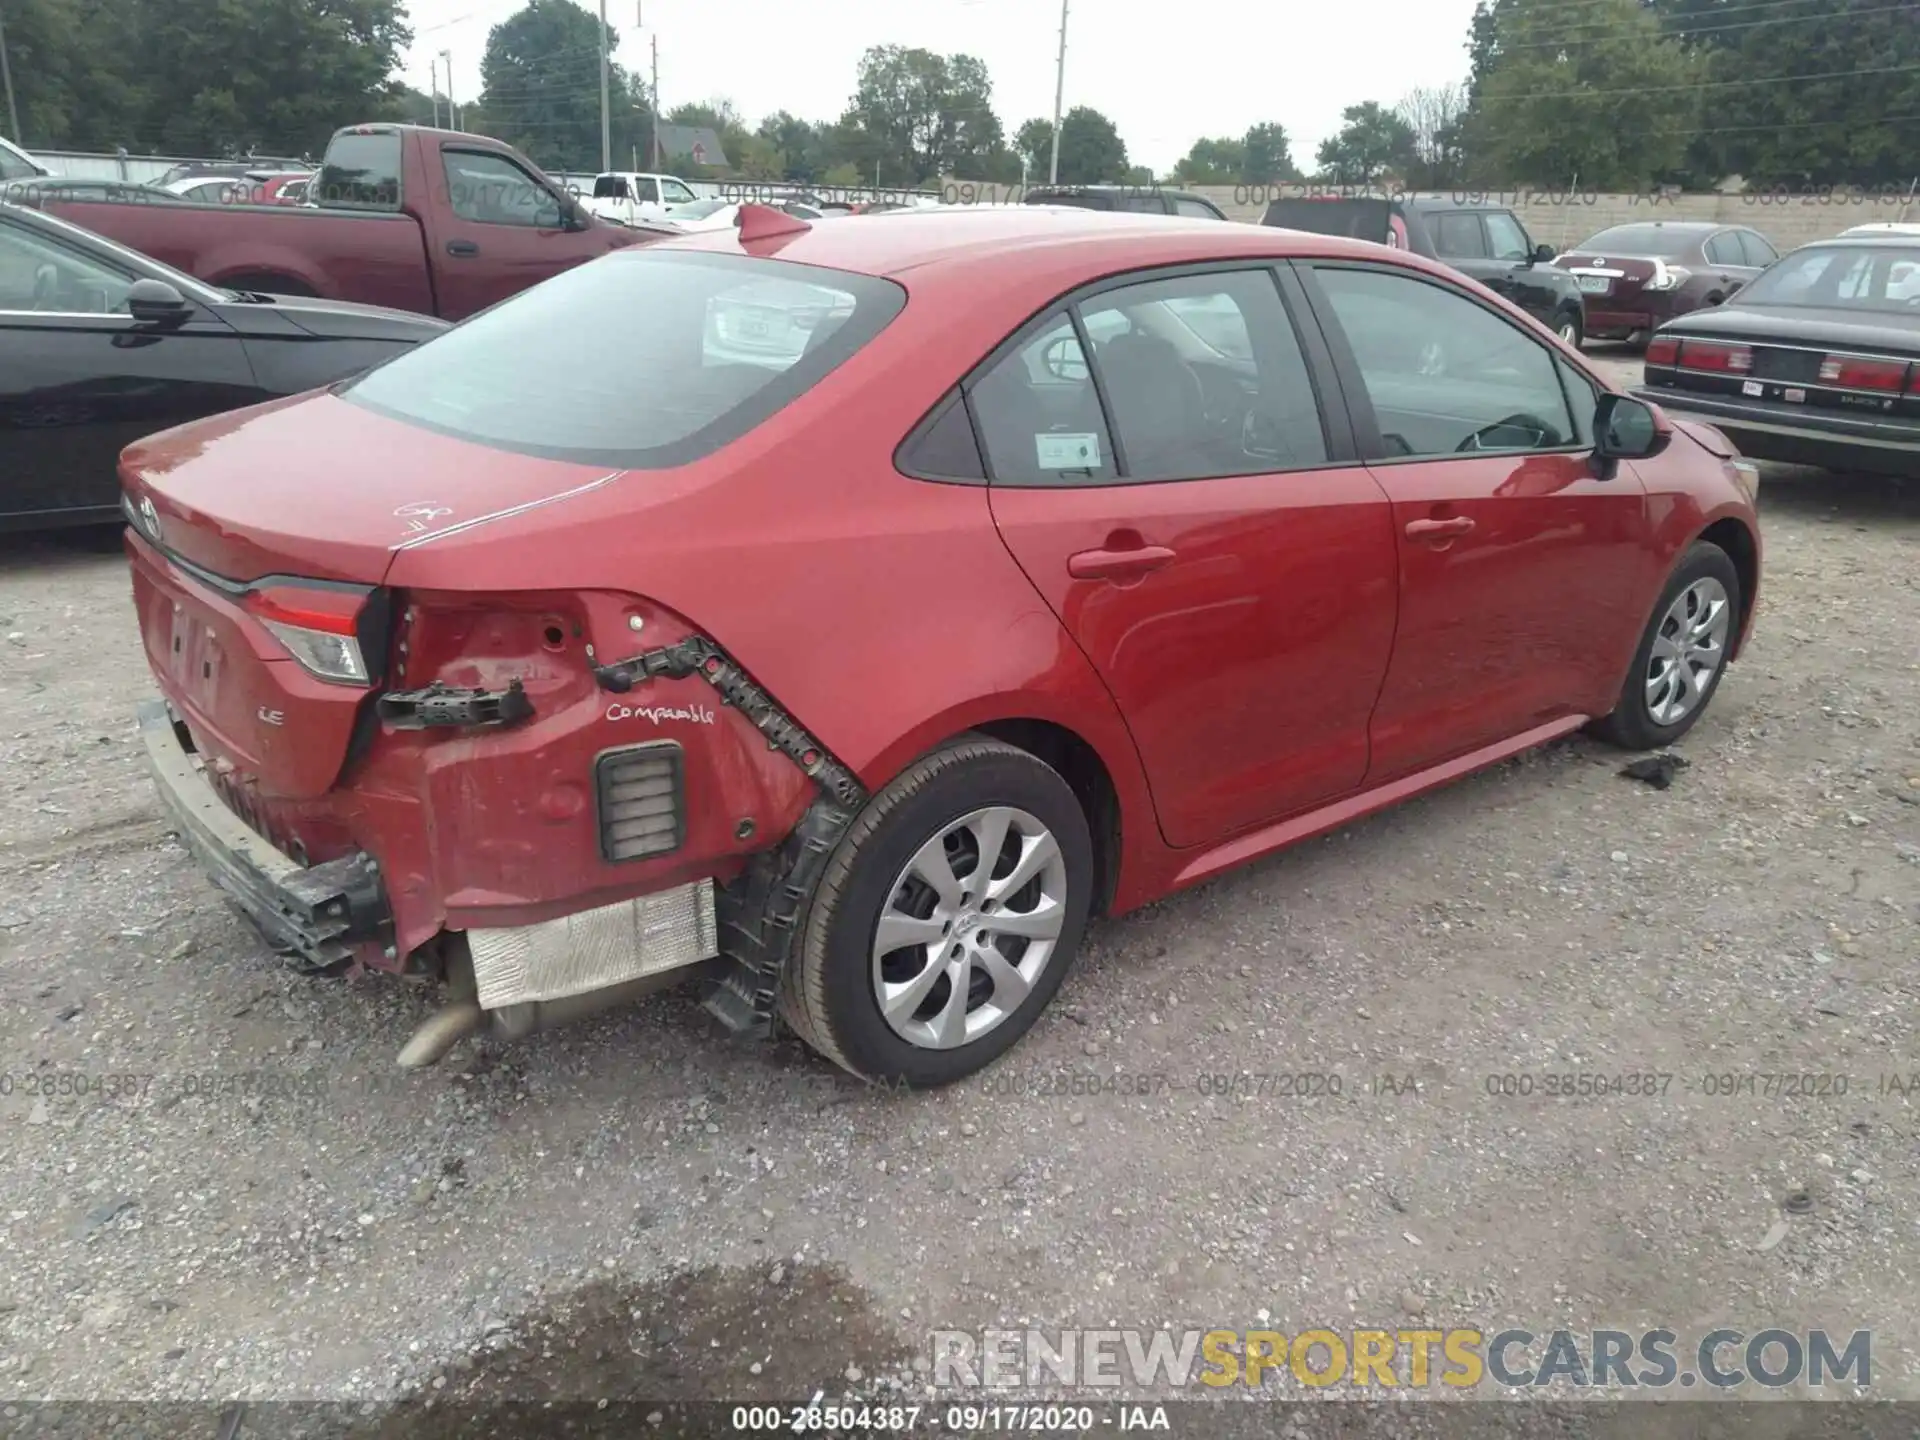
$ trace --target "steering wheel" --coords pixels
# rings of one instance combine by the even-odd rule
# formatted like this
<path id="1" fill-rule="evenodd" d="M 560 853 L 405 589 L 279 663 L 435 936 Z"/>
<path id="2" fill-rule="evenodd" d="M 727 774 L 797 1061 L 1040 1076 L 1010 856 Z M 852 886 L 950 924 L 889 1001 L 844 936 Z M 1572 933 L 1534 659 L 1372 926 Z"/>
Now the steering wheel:
<path id="1" fill-rule="evenodd" d="M 1532 444 L 1544 443 L 1546 437 L 1555 433 L 1553 427 L 1537 417 L 1524 412 L 1519 412 L 1482 427 L 1465 438 L 1456 448 L 1456 453 L 1486 450 L 1488 446 L 1482 444 L 1482 437 L 1494 432 L 1509 430 L 1523 430 L 1533 432 L 1536 437 Z"/>
<path id="2" fill-rule="evenodd" d="M 35 268 L 32 302 L 32 310 L 37 311 L 53 311 L 59 309 L 59 298 L 60 278 L 58 269 L 52 263 L 43 263 Z"/>

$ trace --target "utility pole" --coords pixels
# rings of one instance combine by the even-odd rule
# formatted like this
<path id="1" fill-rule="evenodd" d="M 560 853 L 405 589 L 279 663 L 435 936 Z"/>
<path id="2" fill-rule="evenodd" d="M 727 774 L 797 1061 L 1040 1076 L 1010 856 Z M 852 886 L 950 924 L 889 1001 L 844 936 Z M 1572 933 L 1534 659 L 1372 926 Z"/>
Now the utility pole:
<path id="1" fill-rule="evenodd" d="M 10 135 L 14 142 L 24 146 L 25 138 L 21 129 L 7 54 L 4 30 L 4 17 L 0 15 L 0 81 L 4 82 L 10 127 Z"/>
<path id="2" fill-rule="evenodd" d="M 439 63 L 437 58 L 430 57 L 430 87 L 432 102 L 433 129 L 441 129 L 439 77 Z"/>
<path id="3" fill-rule="evenodd" d="M 1057 185 L 1064 82 L 1064 62 L 1065 58 L 1068 10 L 1068 0 L 1062 0 L 1056 83 L 1056 94 L 1054 108 L 1049 183 Z"/>
<path id="4" fill-rule="evenodd" d="M 449 49 L 443 49 L 438 53 L 445 63 L 447 84 L 447 102 L 448 122 L 451 128 L 456 130 L 460 128 L 458 113 L 453 94 L 453 73 Z"/>
<path id="5" fill-rule="evenodd" d="M 602 158 L 602 171 L 611 171 L 611 146 L 609 61 L 607 34 L 606 0 L 600 0 L 599 54 L 600 64 L 600 91 Z"/>
<path id="6" fill-rule="evenodd" d="M 660 146 L 660 125 L 661 121 L 658 73 L 657 34 L 650 37 L 651 46 L 652 86 L 651 102 L 652 120 L 651 166 L 654 172 L 659 173 L 662 161 Z"/>

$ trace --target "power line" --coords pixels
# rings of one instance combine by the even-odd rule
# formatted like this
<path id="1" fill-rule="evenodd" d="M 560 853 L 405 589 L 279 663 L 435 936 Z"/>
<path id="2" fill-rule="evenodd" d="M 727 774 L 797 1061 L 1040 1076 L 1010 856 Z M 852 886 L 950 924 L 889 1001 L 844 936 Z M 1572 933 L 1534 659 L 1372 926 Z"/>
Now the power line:
<path id="1" fill-rule="evenodd" d="M 1678 41 L 1705 39 L 1757 28 L 1821 21 L 1833 23 L 1835 18 L 1830 12 L 1790 16 L 1778 16 L 1726 25 L 1703 26 L 1673 31 L 1662 38 Z M 1609 43 L 1609 37 L 1595 33 L 1517 44 L 1495 43 L 1495 53 L 1499 56 L 1535 50 L 1577 50 L 1585 46 Z M 1851 11 L 1844 18 L 1857 18 L 1862 16 L 1915 10 L 1914 0 L 1902 0 L 1902 2 L 1865 10 Z M 1791 0 L 1796 4 L 1805 4 L 1808 0 Z"/>
<path id="2" fill-rule="evenodd" d="M 1528 92 L 1517 95 L 1488 97 L 1502 103 L 1519 100 L 1542 99 L 1590 99 L 1696 90 L 1750 87 L 1755 88 L 1780 84 L 1798 84 L 1824 80 L 1847 79 L 1876 75 L 1920 72 L 1920 64 L 1870 68 L 1808 75 L 1804 74 L 1783 75 L 1739 80 L 1689 82 L 1685 84 L 1604 89 L 1579 89 Z"/>

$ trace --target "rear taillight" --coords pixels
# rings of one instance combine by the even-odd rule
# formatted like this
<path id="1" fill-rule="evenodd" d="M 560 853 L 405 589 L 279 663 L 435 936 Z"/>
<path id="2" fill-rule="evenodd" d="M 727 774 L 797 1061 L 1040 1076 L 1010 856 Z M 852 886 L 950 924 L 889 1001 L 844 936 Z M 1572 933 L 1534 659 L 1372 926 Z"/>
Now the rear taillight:
<path id="1" fill-rule="evenodd" d="M 1753 352 L 1750 346 L 1721 344 L 1688 339 L 1682 343 L 1679 350 L 1680 365 L 1687 369 L 1735 374 L 1746 374 L 1752 372 Z"/>
<path id="2" fill-rule="evenodd" d="M 1908 365 L 1904 362 L 1837 355 L 1828 355 L 1819 369 L 1820 383 L 1849 389 L 1893 393 L 1898 393 L 1906 387 Z"/>
<path id="3" fill-rule="evenodd" d="M 1672 366 L 1677 363 L 1680 351 L 1680 342 L 1677 338 L 1667 337 L 1656 337 L 1649 342 L 1645 354 L 1645 361 L 1648 365 L 1661 366 Z"/>
<path id="4" fill-rule="evenodd" d="M 1666 265 L 1663 261 L 1655 259 L 1655 274 L 1644 283 L 1643 289 L 1650 291 L 1663 292 L 1677 289 L 1691 278 L 1691 272 L 1682 267 Z"/>
<path id="5" fill-rule="evenodd" d="M 370 676 L 359 638 L 360 617 L 367 599 L 366 591 L 275 584 L 248 591 L 244 606 L 307 671 L 322 679 L 341 683 L 370 684 Z"/>

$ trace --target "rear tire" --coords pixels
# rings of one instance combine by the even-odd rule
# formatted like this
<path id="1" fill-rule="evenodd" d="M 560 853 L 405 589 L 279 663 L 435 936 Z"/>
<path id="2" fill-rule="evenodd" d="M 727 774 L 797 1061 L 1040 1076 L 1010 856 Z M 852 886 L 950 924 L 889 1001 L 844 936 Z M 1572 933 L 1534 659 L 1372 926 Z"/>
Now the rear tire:
<path id="1" fill-rule="evenodd" d="M 1728 553 L 1709 542 L 1696 542 L 1686 553 L 1660 594 L 1636 651 L 1613 712 L 1592 726 L 1597 737 L 1628 750 L 1652 750 L 1671 745 L 1683 736 L 1704 713 L 1725 673 L 1727 655 L 1737 635 L 1742 601 L 1738 573 Z"/>
<path id="2" fill-rule="evenodd" d="M 829 1060 L 868 1080 L 935 1088 L 973 1074 L 1006 1052 L 1024 1035 L 1057 992 L 1081 942 L 1091 902 L 1095 858 L 1088 825 L 1075 794 L 1057 772 L 1025 751 L 984 737 L 966 736 L 925 756 L 870 799 L 831 857 L 807 912 L 799 951 L 783 976 L 779 1007 L 796 1034 Z"/>

